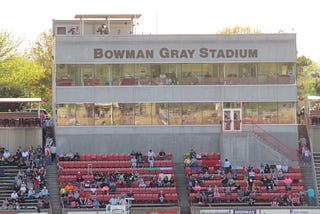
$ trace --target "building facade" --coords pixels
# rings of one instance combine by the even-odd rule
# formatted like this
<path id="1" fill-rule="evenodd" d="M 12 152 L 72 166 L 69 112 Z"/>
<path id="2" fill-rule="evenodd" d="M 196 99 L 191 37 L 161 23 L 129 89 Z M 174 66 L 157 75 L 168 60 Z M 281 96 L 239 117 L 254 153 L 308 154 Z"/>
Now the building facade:
<path id="1" fill-rule="evenodd" d="M 296 80 L 296 34 L 251 34 L 229 35 L 218 34 L 212 35 L 135 35 L 135 28 L 139 14 L 121 15 L 76 15 L 74 20 L 53 20 L 54 41 L 53 90 L 53 114 L 55 122 L 55 131 L 58 148 L 63 151 L 70 150 L 82 152 L 118 152 L 126 153 L 132 150 L 165 149 L 179 156 L 194 146 L 200 151 L 220 151 L 221 133 L 248 131 L 253 124 L 257 124 L 276 136 L 290 146 L 295 148 L 297 137 L 296 110 L 297 91 Z"/>

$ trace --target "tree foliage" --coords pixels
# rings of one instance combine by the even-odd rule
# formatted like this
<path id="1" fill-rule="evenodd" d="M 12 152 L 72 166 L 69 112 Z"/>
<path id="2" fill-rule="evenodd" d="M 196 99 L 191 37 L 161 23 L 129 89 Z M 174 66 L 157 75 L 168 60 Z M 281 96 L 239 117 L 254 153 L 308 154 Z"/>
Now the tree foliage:
<path id="1" fill-rule="evenodd" d="M 301 57 L 298 57 L 296 66 L 297 68 L 297 80 L 298 92 L 298 96 L 302 97 L 306 97 L 309 95 L 319 95 L 320 93 L 320 66 L 315 62 L 308 58 L 304 56 L 299 56 Z"/>
<path id="2" fill-rule="evenodd" d="M 34 43 L 31 48 L 29 56 L 35 63 L 43 69 L 43 72 L 41 76 L 40 76 L 38 80 L 39 96 L 43 99 L 49 100 L 48 101 L 48 102 L 44 104 L 44 108 L 51 109 L 52 85 L 52 45 L 53 39 L 52 35 L 52 31 L 51 29 L 46 32 L 41 33 L 41 34 Z"/>
<path id="3" fill-rule="evenodd" d="M 219 34 L 260 34 L 261 32 L 261 30 L 257 29 L 252 29 L 251 27 L 245 26 L 244 27 L 242 26 L 237 25 L 231 28 L 229 27 L 223 29 L 223 30 L 216 32 Z"/>
<path id="4" fill-rule="evenodd" d="M 22 41 L 23 40 L 17 39 L 15 39 L 13 35 L 10 33 L 6 31 L 0 31 L 0 62 L 2 62 L 7 59 L 17 54 L 18 52 L 18 48 Z"/>
<path id="5" fill-rule="evenodd" d="M 20 54 L 16 48 L 18 48 L 17 43 L 6 33 L 2 33 L 0 36 L 0 41 L 6 41 L 2 43 L 0 52 L 3 54 L 0 60 L 0 87 L 1 85 L 0 94 L 1 97 L 38 97 L 43 98 L 45 93 L 46 97 L 51 97 L 51 75 L 48 81 L 48 73 L 51 74 L 51 69 L 47 71 L 44 67 L 31 58 L 29 53 L 24 55 Z"/>

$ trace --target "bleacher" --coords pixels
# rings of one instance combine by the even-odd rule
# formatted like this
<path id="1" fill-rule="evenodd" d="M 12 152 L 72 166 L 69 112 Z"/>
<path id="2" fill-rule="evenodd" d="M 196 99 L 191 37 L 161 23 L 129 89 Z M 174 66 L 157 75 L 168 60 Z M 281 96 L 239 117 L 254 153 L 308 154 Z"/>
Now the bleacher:
<path id="1" fill-rule="evenodd" d="M 190 204 L 196 205 L 200 204 L 203 205 L 201 195 L 201 193 L 206 193 L 209 186 L 213 187 L 217 186 L 219 194 L 214 197 L 213 203 L 217 206 L 229 206 L 233 204 L 237 206 L 247 206 L 249 203 L 240 202 L 238 199 L 238 194 L 236 189 L 231 189 L 231 194 L 226 194 L 229 185 L 222 185 L 221 178 L 222 177 L 221 172 L 220 155 L 216 153 L 199 153 L 200 155 L 195 166 L 191 166 L 185 165 L 185 170 L 186 178 L 189 182 L 190 177 L 196 180 L 204 173 L 204 166 L 210 176 L 209 179 L 204 179 L 201 183 L 201 189 L 197 190 L 193 189 L 193 187 L 188 186 Z M 290 177 L 293 181 L 291 185 L 291 190 L 287 190 L 284 180 L 274 180 L 275 184 L 272 190 L 267 189 L 262 183 L 261 180 L 263 176 L 260 172 L 259 167 L 252 167 L 255 173 L 255 177 L 254 181 L 255 189 L 251 194 L 254 200 L 255 205 L 265 205 L 270 206 L 274 199 L 278 199 L 286 194 L 291 195 L 299 195 L 300 193 L 305 191 L 304 188 L 300 166 L 290 166 L 287 173 L 284 173 L 284 177 Z M 231 169 L 237 173 L 237 179 L 235 180 L 235 184 L 240 186 L 241 189 L 247 189 L 248 183 L 247 178 L 244 177 L 243 172 L 243 168 Z M 272 177 L 272 173 L 266 173 L 266 177 Z"/>
<path id="2" fill-rule="evenodd" d="M 152 177 L 157 182 L 159 175 L 162 179 L 165 175 L 174 179 L 174 172 L 172 158 L 172 154 L 167 154 L 165 160 L 161 160 L 157 158 L 154 162 L 154 167 L 150 168 L 145 154 L 143 157 L 143 167 L 131 168 L 130 154 L 80 154 L 80 160 L 76 161 L 66 160 L 59 160 L 58 165 L 58 178 L 60 187 L 65 187 L 69 182 L 76 186 L 81 186 L 81 182 L 77 182 L 77 175 L 80 173 L 85 181 L 93 182 L 96 172 L 104 175 L 117 174 L 133 174 L 138 173 L 140 178 L 144 180 L 146 187 L 139 187 L 139 179 L 136 179 L 128 186 L 126 182 L 121 184 L 116 182 L 116 187 L 114 192 L 109 191 L 106 193 L 103 189 L 103 181 L 95 182 L 95 189 L 93 193 L 91 188 L 85 188 L 84 191 L 90 194 L 92 198 L 97 199 L 102 205 L 107 204 L 111 198 L 121 197 L 125 194 L 130 194 L 130 197 L 134 198 L 133 206 L 144 205 L 152 203 L 160 204 L 158 195 L 162 190 L 165 195 L 165 200 L 162 204 L 166 206 L 169 204 L 178 204 L 178 198 L 175 180 L 173 184 L 164 186 L 152 185 L 151 182 Z M 64 204 L 64 206 L 68 206 L 68 204 Z"/>
<path id="3" fill-rule="evenodd" d="M 19 168 L 18 165 L 14 164 L 4 164 L 0 166 L 1 173 L 0 176 L 0 201 L 2 202 L 6 199 L 10 199 L 11 194 L 15 189 L 14 182 L 14 178 L 18 173 Z M 20 202 L 19 205 L 21 210 L 30 210 L 37 209 L 37 207 L 38 199 L 25 197 L 23 202 Z"/>

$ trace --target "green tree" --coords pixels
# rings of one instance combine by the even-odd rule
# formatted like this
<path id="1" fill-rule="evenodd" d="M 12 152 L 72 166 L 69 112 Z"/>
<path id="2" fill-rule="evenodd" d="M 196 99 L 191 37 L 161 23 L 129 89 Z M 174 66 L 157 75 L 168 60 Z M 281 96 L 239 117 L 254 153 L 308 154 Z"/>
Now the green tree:
<path id="1" fill-rule="evenodd" d="M 261 30 L 257 29 L 251 29 L 253 28 L 246 26 L 244 27 L 242 26 L 237 25 L 231 28 L 229 27 L 223 29 L 223 30 L 216 32 L 219 34 L 260 34 L 261 32 Z"/>
<path id="2" fill-rule="evenodd" d="M 52 91 L 52 45 L 53 39 L 52 35 L 52 31 L 51 29 L 46 32 L 41 33 L 39 37 L 37 39 L 32 46 L 30 52 L 30 57 L 37 65 L 41 67 L 43 71 L 39 77 L 38 81 L 39 95 L 42 99 L 45 99 L 49 101 L 42 106 L 48 109 L 51 109 L 52 101 L 51 103 Z"/>
<path id="3" fill-rule="evenodd" d="M 298 96 L 306 98 L 309 95 L 319 95 L 320 93 L 320 68 L 318 64 L 310 59 L 304 56 L 300 56 L 297 60 L 296 68 L 297 72 L 297 80 L 298 92 Z"/>
<path id="4" fill-rule="evenodd" d="M 22 42 L 22 40 L 21 39 L 17 39 L 10 33 L 6 31 L 0 31 L 0 62 L 2 62 L 11 57 L 16 55 L 18 52 L 18 48 Z"/>

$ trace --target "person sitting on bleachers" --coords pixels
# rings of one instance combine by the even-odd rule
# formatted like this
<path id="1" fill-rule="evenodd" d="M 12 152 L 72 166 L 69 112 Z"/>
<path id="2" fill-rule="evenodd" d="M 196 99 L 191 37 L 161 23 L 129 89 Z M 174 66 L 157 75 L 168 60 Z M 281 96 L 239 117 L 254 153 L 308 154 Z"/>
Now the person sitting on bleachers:
<path id="1" fill-rule="evenodd" d="M 269 164 L 266 164 L 264 168 L 264 173 L 266 174 L 271 172 L 271 168 L 270 168 Z"/>
<path id="2" fill-rule="evenodd" d="M 80 160 L 80 156 L 78 152 L 75 152 L 74 156 L 72 160 L 75 161 L 79 161 Z"/>
<path id="3" fill-rule="evenodd" d="M 130 163 L 131 161 L 131 168 L 136 168 L 137 166 L 137 160 L 135 156 L 131 156 Z"/>
<path id="4" fill-rule="evenodd" d="M 8 160 L 11 156 L 10 152 L 6 149 L 3 154 L 3 157 L 5 161 L 9 161 Z"/>
<path id="5" fill-rule="evenodd" d="M 70 161 L 73 160 L 74 156 L 74 153 L 71 151 L 70 151 L 64 156 L 66 157 L 63 159 L 68 160 Z"/>
<path id="6" fill-rule="evenodd" d="M 285 186 L 286 190 L 291 190 L 291 185 L 293 181 L 290 177 L 287 176 L 283 181 L 284 181 Z"/>
<path id="7" fill-rule="evenodd" d="M 165 154 L 164 150 L 160 150 L 159 154 L 158 155 L 158 156 L 160 160 L 165 160 L 166 158 L 166 152 Z"/>
<path id="8" fill-rule="evenodd" d="M 64 187 L 67 193 L 72 192 L 74 188 L 74 187 L 70 181 L 65 187 Z"/>
<path id="9" fill-rule="evenodd" d="M 79 171 L 76 176 L 76 181 L 79 182 L 83 182 L 84 180 L 84 179 L 80 171 Z"/>
<path id="10" fill-rule="evenodd" d="M 164 203 L 165 199 L 165 193 L 164 195 L 163 191 L 162 189 L 158 195 L 159 201 L 160 203 Z"/>
<path id="11" fill-rule="evenodd" d="M 288 173 L 289 169 L 288 165 L 285 163 L 283 164 L 281 169 L 283 173 Z"/>
<path id="12" fill-rule="evenodd" d="M 28 190 L 27 197 L 31 199 L 35 199 L 36 193 L 34 189 L 32 188 L 31 188 Z"/>
<path id="13" fill-rule="evenodd" d="M 39 197 L 41 198 L 46 196 L 49 195 L 48 189 L 47 189 L 45 185 L 41 191 L 40 190 Z"/>
<path id="14" fill-rule="evenodd" d="M 138 185 L 139 187 L 144 188 L 146 187 L 146 185 L 142 177 L 139 179 Z"/>
<path id="15" fill-rule="evenodd" d="M 277 174 L 277 180 L 283 180 L 284 179 L 284 175 L 282 170 L 280 169 Z"/>

